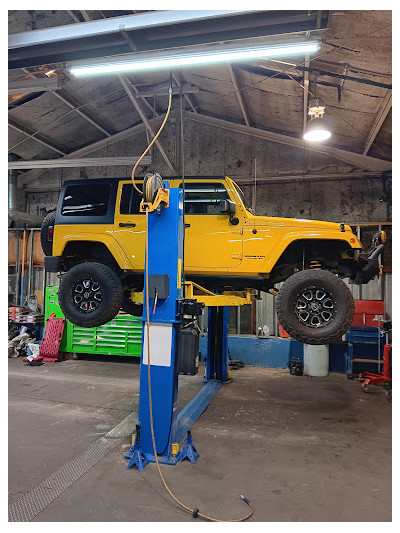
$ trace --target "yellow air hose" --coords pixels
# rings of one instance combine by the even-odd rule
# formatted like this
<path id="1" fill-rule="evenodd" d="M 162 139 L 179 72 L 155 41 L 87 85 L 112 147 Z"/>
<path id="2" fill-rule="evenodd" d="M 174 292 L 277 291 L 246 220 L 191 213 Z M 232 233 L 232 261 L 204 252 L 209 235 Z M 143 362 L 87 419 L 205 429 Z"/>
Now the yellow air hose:
<path id="1" fill-rule="evenodd" d="M 148 264 L 148 211 L 146 208 L 146 228 L 145 251 L 145 264 L 146 312 L 148 363 L 148 382 L 149 404 L 149 409 L 151 433 L 154 456 L 158 472 L 161 480 L 166 490 L 172 499 L 179 505 L 195 517 L 199 517 L 212 522 L 241 522 L 247 520 L 253 513 L 253 507 L 249 500 L 242 495 L 240 497 L 250 508 L 250 512 L 242 518 L 230 520 L 221 520 L 206 515 L 202 513 L 197 509 L 192 509 L 183 503 L 172 493 L 165 480 L 160 467 L 156 447 L 154 432 L 152 404 L 150 361 L 150 327 L 149 304 L 149 287 Z M 156 135 L 141 156 L 133 168 L 131 176 L 134 188 L 141 194 L 146 193 L 147 200 L 151 201 L 149 197 L 151 179 L 148 180 L 147 187 L 147 191 L 140 191 L 135 183 L 134 176 L 139 163 L 155 142 L 163 129 L 169 116 L 172 102 L 172 87 L 169 88 L 169 103 L 166 115 L 160 128 Z"/>
<path id="2" fill-rule="evenodd" d="M 170 113 L 172 100 L 172 86 L 169 89 L 169 102 L 167 111 L 164 119 L 161 125 L 159 130 L 151 142 L 146 149 L 142 154 L 136 163 L 132 171 L 131 177 L 133 184 L 134 188 L 142 195 L 142 191 L 136 186 L 134 176 L 137 168 L 143 158 L 153 145 L 159 136 L 163 129 L 168 119 Z"/>

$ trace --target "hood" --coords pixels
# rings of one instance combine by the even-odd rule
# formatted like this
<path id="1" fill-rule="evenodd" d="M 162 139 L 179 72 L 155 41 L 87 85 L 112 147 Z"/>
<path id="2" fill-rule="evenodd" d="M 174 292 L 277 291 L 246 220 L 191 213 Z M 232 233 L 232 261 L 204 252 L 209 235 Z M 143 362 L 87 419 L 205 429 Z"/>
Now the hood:
<path id="1" fill-rule="evenodd" d="M 298 228 L 300 227 L 304 229 L 316 229 L 320 230 L 341 231 L 340 227 L 340 223 L 334 222 L 330 222 L 314 220 L 302 219 L 289 218 L 275 217 L 268 217 L 268 226 L 283 226 L 289 228 Z M 345 231 L 351 231 L 351 227 L 345 224 Z"/>

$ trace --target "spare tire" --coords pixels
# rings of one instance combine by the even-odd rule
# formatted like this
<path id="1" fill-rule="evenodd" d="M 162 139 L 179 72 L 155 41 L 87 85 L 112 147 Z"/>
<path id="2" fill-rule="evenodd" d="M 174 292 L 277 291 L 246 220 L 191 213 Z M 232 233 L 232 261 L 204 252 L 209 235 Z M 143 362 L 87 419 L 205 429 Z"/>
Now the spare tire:
<path id="1" fill-rule="evenodd" d="M 46 256 L 52 256 L 53 240 L 53 232 L 55 221 L 56 215 L 56 211 L 49 213 L 44 219 L 41 226 L 41 232 L 40 236 L 42 249 Z"/>
<path id="2" fill-rule="evenodd" d="M 71 268 L 62 278 L 58 294 L 60 307 L 67 319 L 75 325 L 83 327 L 97 327 L 110 321 L 119 313 L 123 300 L 123 289 L 121 281 L 117 273 L 107 265 L 93 262 L 85 262 Z"/>
<path id="3" fill-rule="evenodd" d="M 307 344 L 320 345 L 335 342 L 348 331 L 354 316 L 354 302 L 352 294 L 349 288 L 340 278 L 328 271 L 311 269 L 295 273 L 287 279 L 283 286 L 278 292 L 276 304 L 278 319 L 285 331 L 293 338 Z"/>

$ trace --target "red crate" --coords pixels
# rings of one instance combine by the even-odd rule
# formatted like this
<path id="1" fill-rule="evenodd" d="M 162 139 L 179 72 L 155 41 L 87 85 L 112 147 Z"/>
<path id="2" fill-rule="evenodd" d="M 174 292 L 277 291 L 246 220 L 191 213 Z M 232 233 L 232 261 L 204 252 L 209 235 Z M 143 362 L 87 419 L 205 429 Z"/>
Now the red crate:
<path id="1" fill-rule="evenodd" d="M 383 323 L 385 320 L 385 305 L 383 301 L 379 300 L 355 300 L 355 313 L 354 318 L 352 324 L 353 327 L 382 327 Z"/>

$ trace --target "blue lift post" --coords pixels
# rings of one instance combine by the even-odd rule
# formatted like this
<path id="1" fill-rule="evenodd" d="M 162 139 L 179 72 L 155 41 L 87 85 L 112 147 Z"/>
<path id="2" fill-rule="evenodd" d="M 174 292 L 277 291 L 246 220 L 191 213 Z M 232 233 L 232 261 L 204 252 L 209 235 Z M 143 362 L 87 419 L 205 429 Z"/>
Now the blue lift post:
<path id="1" fill-rule="evenodd" d="M 148 266 L 149 288 L 150 340 L 150 358 L 153 422 L 156 447 L 159 463 L 174 464 L 186 458 L 195 463 L 198 454 L 193 444 L 190 429 L 221 387 L 223 381 L 228 382 L 227 339 L 227 308 L 220 307 L 210 313 L 209 327 L 213 323 L 213 329 L 207 337 L 222 337 L 211 349 L 207 357 L 206 378 L 207 382 L 195 397 L 177 415 L 178 381 L 178 372 L 176 354 L 177 333 L 181 322 L 179 310 L 179 304 L 183 297 L 182 271 L 183 263 L 183 193 L 181 189 L 169 189 L 169 207 L 148 214 Z M 142 471 L 147 462 L 155 462 L 150 423 L 148 374 L 146 293 L 144 291 L 143 328 L 138 423 L 134 442 L 125 458 L 129 459 L 127 469 L 135 465 Z M 224 328 L 218 329 L 220 324 L 226 324 Z"/>

